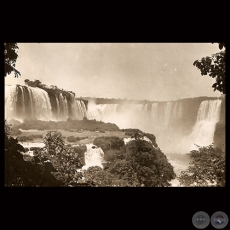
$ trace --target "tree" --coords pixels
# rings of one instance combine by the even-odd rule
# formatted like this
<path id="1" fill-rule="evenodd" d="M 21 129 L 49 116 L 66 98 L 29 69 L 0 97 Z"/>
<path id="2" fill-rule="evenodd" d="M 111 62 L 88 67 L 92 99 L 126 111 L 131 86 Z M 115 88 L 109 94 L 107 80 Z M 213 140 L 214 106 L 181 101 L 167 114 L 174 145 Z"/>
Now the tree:
<path id="1" fill-rule="evenodd" d="M 144 140 L 138 139 L 140 140 L 131 141 L 126 145 L 125 160 L 131 163 L 132 167 L 137 174 L 138 181 L 146 187 L 167 187 L 171 185 L 169 182 L 176 177 L 173 167 L 168 161 L 167 157 L 162 153 L 160 149 L 154 148 L 152 144 Z"/>
<path id="2" fill-rule="evenodd" d="M 108 170 L 104 170 L 98 166 L 89 167 L 88 169 L 84 171 L 84 182 L 91 186 L 102 187 L 135 187 L 140 186 L 139 182 L 138 182 L 136 174 L 133 172 L 132 168 L 128 166 L 128 162 L 123 161 L 119 161 L 114 164 L 112 169 L 113 173 L 112 172 Z"/>
<path id="3" fill-rule="evenodd" d="M 12 72 L 14 72 L 15 77 L 18 77 L 18 75 L 21 75 L 19 71 L 16 69 L 15 68 L 15 64 L 18 57 L 17 50 L 18 49 L 17 43 L 4 43 L 4 75 L 5 77 L 11 73 Z"/>
<path id="4" fill-rule="evenodd" d="M 198 150 L 194 150 L 189 153 L 191 160 L 190 165 L 187 170 L 181 172 L 180 176 L 178 178 L 181 185 L 188 186 L 225 186 L 225 154 L 222 150 L 218 148 L 214 148 L 213 145 L 208 145 L 210 146 L 206 146 L 202 147 L 198 146 Z"/>
<path id="5" fill-rule="evenodd" d="M 27 84 L 31 81 L 29 79 L 25 79 L 24 81 L 25 85 L 29 85 Z"/>
<path id="6" fill-rule="evenodd" d="M 44 139 L 45 148 L 47 149 L 48 153 L 52 155 L 56 155 L 61 154 L 64 148 L 65 141 L 64 140 L 61 133 L 56 131 L 48 131 Z"/>
<path id="7" fill-rule="evenodd" d="M 33 87 L 38 87 L 41 83 L 41 81 L 39 80 L 35 80 L 33 83 Z"/>
<path id="8" fill-rule="evenodd" d="M 211 86 L 214 88 L 214 91 L 217 90 L 223 93 L 224 94 L 226 94 L 226 87 L 225 83 L 226 77 L 226 44 L 224 43 L 217 43 L 219 44 L 219 48 L 221 51 L 224 47 L 224 50 L 218 53 L 211 55 L 211 57 L 207 56 L 208 57 L 204 57 L 200 60 L 196 60 L 193 64 L 195 66 L 201 71 L 201 75 L 205 75 L 209 74 L 210 77 L 215 78 L 216 82 Z"/>
<path id="9" fill-rule="evenodd" d="M 60 186 L 61 182 L 54 177 L 51 172 L 55 171 L 53 165 L 49 162 L 45 162 L 41 163 L 35 158 L 31 161 L 24 160 L 23 151 L 25 154 L 25 148 L 20 144 L 18 142 L 17 138 L 14 138 L 9 135 L 10 133 L 9 126 L 5 119 L 5 141 L 4 145 L 5 151 L 4 155 L 5 165 L 5 169 L 4 173 L 5 177 L 5 181 L 4 182 L 6 187 L 17 187 L 21 186 L 26 187 L 30 186 L 31 187 L 39 186 L 40 187 Z"/>
<path id="10" fill-rule="evenodd" d="M 101 147 L 104 152 L 104 158 L 106 162 L 104 167 L 104 171 L 106 171 L 106 178 L 111 175 L 112 185 L 127 186 L 135 187 L 139 186 L 152 187 L 166 187 L 171 185 L 169 182 L 176 177 L 176 176 L 173 170 L 173 166 L 169 163 L 167 157 L 161 152 L 159 148 L 154 148 L 152 144 L 146 141 L 141 139 L 141 136 L 136 135 L 136 139 L 129 142 L 125 145 L 122 139 L 113 137 L 97 137 L 94 142 L 97 146 Z M 105 183 L 105 179 L 101 179 L 102 182 Z M 93 181 L 96 183 L 96 179 Z"/>
<path id="11" fill-rule="evenodd" d="M 121 184 L 124 188 L 124 186 L 129 187 L 136 187 L 141 185 L 138 179 L 137 174 L 132 166 L 132 163 L 123 159 L 118 159 L 112 163 L 109 167 L 107 171 L 114 176 L 113 184 Z"/>

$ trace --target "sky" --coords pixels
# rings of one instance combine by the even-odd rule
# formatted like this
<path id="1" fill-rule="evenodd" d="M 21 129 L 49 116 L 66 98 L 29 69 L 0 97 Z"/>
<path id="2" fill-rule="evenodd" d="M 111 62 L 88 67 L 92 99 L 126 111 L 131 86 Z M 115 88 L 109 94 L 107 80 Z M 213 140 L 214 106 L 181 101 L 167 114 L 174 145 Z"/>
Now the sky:
<path id="1" fill-rule="evenodd" d="M 36 79 L 49 86 L 54 85 L 61 89 L 75 92 L 76 97 L 117 98 L 121 98 L 156 101 L 168 101 L 203 96 L 219 97 L 222 94 L 218 91 L 213 91 L 212 84 L 216 81 L 208 76 L 202 76 L 199 69 L 192 64 L 196 60 L 220 52 L 217 43 L 115 43 L 17 43 L 18 47 L 18 58 L 15 67 L 22 75 L 15 79 L 13 72 L 5 78 L 5 84 L 11 85 L 16 84 L 25 85 L 23 80 L 28 79 L 32 81 Z"/>

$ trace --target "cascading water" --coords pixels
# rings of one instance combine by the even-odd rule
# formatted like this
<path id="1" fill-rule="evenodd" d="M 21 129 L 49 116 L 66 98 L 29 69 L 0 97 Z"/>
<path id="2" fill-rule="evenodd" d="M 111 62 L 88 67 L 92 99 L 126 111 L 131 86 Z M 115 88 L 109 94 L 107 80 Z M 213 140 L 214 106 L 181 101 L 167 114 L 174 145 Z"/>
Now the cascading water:
<path id="1" fill-rule="evenodd" d="M 213 137 L 215 129 L 215 124 L 219 121 L 221 100 L 207 100 L 201 101 L 194 99 L 193 101 L 189 100 L 185 101 L 157 102 L 145 104 L 88 104 L 87 119 L 95 119 L 99 121 L 115 123 L 120 128 L 137 128 L 142 130 L 142 131 L 151 133 L 156 136 L 158 144 L 164 153 L 188 153 L 191 149 L 191 142 L 193 142 L 202 145 L 211 144 L 213 141 Z M 197 116 L 197 122 L 195 121 Z"/>
<path id="2" fill-rule="evenodd" d="M 51 105 L 50 102 L 47 92 L 39 88 L 27 87 L 29 86 L 10 85 L 12 86 L 5 86 L 5 117 L 8 119 L 15 119 L 22 120 L 26 118 L 34 118 L 43 120 L 47 120 L 52 119 Z"/>
<path id="3" fill-rule="evenodd" d="M 116 119 L 117 104 L 96 104 L 92 102 L 88 103 L 88 109 L 86 115 L 88 119 L 95 119 L 98 121 L 110 122 L 114 122 L 117 118 Z"/>
<path id="4" fill-rule="evenodd" d="M 75 111 L 75 115 L 76 114 L 81 118 L 86 117 L 86 109 L 85 105 L 83 101 L 76 100 L 75 99 L 76 103 L 73 103 L 73 110 Z"/>
<path id="5" fill-rule="evenodd" d="M 172 111 L 171 110 L 172 106 L 172 102 L 167 102 L 165 109 L 165 116 L 164 127 L 167 127 L 171 117 L 171 113 Z"/>
<path id="6" fill-rule="evenodd" d="M 66 120 L 68 117 L 68 103 L 66 97 L 63 96 L 61 92 L 58 96 L 58 100 L 57 100 L 59 104 L 58 107 L 59 107 L 58 120 Z"/>
<path id="7" fill-rule="evenodd" d="M 41 120 L 66 120 L 67 118 L 76 119 L 82 119 L 85 117 L 99 121 L 115 123 L 120 129 L 129 128 L 137 128 L 145 132 L 153 133 L 156 136 L 158 144 L 164 153 L 184 153 L 189 151 L 195 146 L 194 143 L 198 145 L 208 145 L 213 143 L 213 137 L 215 130 L 215 126 L 220 118 L 221 103 L 221 99 L 216 99 L 208 100 L 207 97 L 199 98 L 184 99 L 176 101 L 160 102 L 150 102 L 143 104 L 96 104 L 89 101 L 86 109 L 85 103 L 81 100 L 77 100 L 72 92 L 60 92 L 52 89 L 44 90 L 40 88 L 34 87 L 15 85 L 5 85 L 5 117 L 8 119 L 16 119 L 22 121 L 26 118 L 35 118 Z"/>
<path id="8" fill-rule="evenodd" d="M 166 102 L 164 103 L 153 103 L 149 105 L 147 104 L 100 104 L 90 103 L 88 104 L 87 117 L 89 119 L 96 119 L 97 121 L 110 122 L 114 123 L 120 127 L 118 128 L 139 128 L 144 131 L 148 131 L 150 132 L 155 131 L 159 128 L 166 128 L 169 124 L 173 118 L 173 112 L 176 120 L 180 112 L 181 114 L 181 103 L 177 102 Z M 175 105 L 177 105 L 177 111 L 175 111 Z"/>
<path id="9" fill-rule="evenodd" d="M 197 115 L 197 120 L 190 136 L 189 137 L 193 143 L 192 144 L 191 149 L 197 149 L 195 145 L 194 144 L 201 146 L 205 146 L 209 145 L 213 143 L 213 140 L 216 123 L 219 121 L 220 117 L 221 107 L 221 103 L 222 101 L 218 99 L 219 100 L 209 100 L 203 101 L 200 105 Z"/>
<path id="10" fill-rule="evenodd" d="M 141 128 L 145 130 L 149 128 L 150 126 L 154 126 L 160 122 L 160 126 L 164 125 L 165 127 L 169 123 L 172 110 L 172 102 L 167 102 L 167 104 L 159 106 L 156 102 L 152 106 L 152 108 L 146 104 L 100 104 L 90 103 L 88 104 L 87 117 L 89 119 L 96 119 L 97 121 L 110 122 L 114 123 L 121 128 Z M 157 109 L 160 108 L 160 111 Z"/>
<path id="11" fill-rule="evenodd" d="M 81 168 L 84 170 L 88 169 L 90 167 L 94 166 L 98 166 L 102 168 L 103 168 L 103 166 L 102 164 L 104 160 L 104 154 L 103 150 L 99 147 L 96 146 L 92 144 L 86 144 L 87 150 L 85 153 L 85 165 Z"/>
<path id="12" fill-rule="evenodd" d="M 33 87 L 16 85 L 5 85 L 5 117 L 8 119 L 16 119 L 22 121 L 29 118 L 34 118 L 40 120 L 66 120 L 67 118 L 76 119 L 82 119 L 86 114 L 86 108 L 84 102 L 76 99 L 74 94 L 68 93 L 57 93 L 51 90 L 46 91 L 42 89 L 37 87 Z"/>

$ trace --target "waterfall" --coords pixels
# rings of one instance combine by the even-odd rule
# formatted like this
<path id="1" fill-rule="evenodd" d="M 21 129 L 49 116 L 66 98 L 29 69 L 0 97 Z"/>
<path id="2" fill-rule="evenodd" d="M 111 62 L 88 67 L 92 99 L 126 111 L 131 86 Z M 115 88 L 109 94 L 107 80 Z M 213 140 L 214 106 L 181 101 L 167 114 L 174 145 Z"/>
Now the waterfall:
<path id="1" fill-rule="evenodd" d="M 89 104 L 88 102 L 87 118 L 90 119 L 96 119 L 97 121 L 112 122 L 116 123 L 117 121 L 116 113 L 117 111 L 117 104 L 96 104 L 92 102 L 90 102 Z"/>
<path id="2" fill-rule="evenodd" d="M 189 137 L 193 143 L 192 144 L 191 149 L 196 149 L 196 146 L 193 144 L 196 144 L 200 146 L 206 146 L 212 144 L 215 130 L 216 123 L 219 121 L 220 117 L 221 104 L 221 100 L 219 99 L 217 100 L 209 100 L 203 101 L 200 105 L 197 115 L 197 120 L 194 127 L 192 132 Z"/>
<path id="3" fill-rule="evenodd" d="M 95 119 L 99 121 L 116 123 L 120 129 L 131 128 L 137 128 L 145 132 L 155 134 L 158 144 L 164 153 L 186 153 L 193 149 L 191 147 L 195 143 L 199 145 L 207 145 L 212 143 L 215 129 L 215 124 L 219 121 L 221 105 L 221 100 L 217 99 L 218 100 L 186 99 L 187 100 L 182 100 L 167 102 L 156 102 L 145 104 L 100 104 L 90 103 L 88 104 L 87 117 L 89 119 Z"/>
<path id="4" fill-rule="evenodd" d="M 69 117 L 68 114 L 69 116 L 68 111 L 68 106 L 66 97 L 61 94 L 63 93 L 60 93 L 57 98 L 58 98 L 58 106 L 60 110 L 59 109 L 58 119 L 61 120 L 65 120 Z"/>
<path id="5" fill-rule="evenodd" d="M 39 88 L 35 88 L 26 86 L 14 85 L 10 85 L 12 86 L 5 86 L 5 117 L 8 119 L 15 119 L 22 120 L 26 118 L 34 118 L 42 120 L 48 120 L 52 119 L 51 105 L 50 102 L 47 92 Z"/>
<path id="6" fill-rule="evenodd" d="M 59 101 L 57 95 L 55 95 L 55 99 L 57 107 L 57 109 L 56 113 L 53 114 L 55 114 L 55 118 L 58 120 L 60 116 L 60 110 Z"/>
<path id="7" fill-rule="evenodd" d="M 187 152 L 194 148 L 194 143 L 201 146 L 212 144 L 215 130 L 216 123 L 220 120 L 220 111 L 223 115 L 223 109 L 221 112 L 221 104 L 222 100 L 217 98 L 209 100 L 207 97 L 192 98 L 182 99 L 177 101 L 159 102 L 147 102 L 143 104 L 97 104 L 88 100 L 87 108 L 82 100 L 76 99 L 74 94 L 70 92 L 50 89 L 46 90 L 34 87 L 15 85 L 5 85 L 5 115 L 6 119 L 15 119 L 22 121 L 27 118 L 35 118 L 41 120 L 53 120 L 58 121 L 67 120 L 67 118 L 76 119 L 82 119 L 85 117 L 99 121 L 114 123 L 121 129 L 130 128 L 136 128 L 155 135 L 158 144 L 164 153 L 182 153 Z"/>
<path id="8" fill-rule="evenodd" d="M 90 167 L 94 166 L 98 166 L 102 168 L 103 168 L 103 166 L 102 164 L 104 160 L 104 154 L 103 150 L 99 147 L 96 146 L 92 144 L 86 144 L 87 150 L 85 153 L 85 158 L 84 156 L 85 161 L 85 165 L 81 168 L 85 170 L 89 168 Z"/>
<path id="9" fill-rule="evenodd" d="M 68 119 L 66 118 L 77 119 L 82 119 L 86 114 L 86 108 L 84 102 L 75 98 L 74 94 L 65 92 L 63 93 L 56 92 L 53 90 L 47 90 L 47 91 L 37 87 L 24 86 L 18 85 L 5 85 L 5 117 L 8 119 L 16 119 L 22 121 L 25 119 L 34 118 L 40 120 L 53 120 L 60 121 Z"/>
<path id="10" fill-rule="evenodd" d="M 86 111 L 87 113 L 86 108 L 84 102 L 79 100 L 75 100 L 76 102 L 74 103 L 74 107 L 76 118 L 77 116 L 80 120 L 81 119 L 86 116 Z"/>
<path id="11" fill-rule="evenodd" d="M 68 116 L 73 119 L 84 119 L 82 118 L 86 116 L 86 108 L 84 102 L 80 100 L 77 100 L 73 94 L 70 94 L 70 97 L 68 101 L 69 111 L 69 112 Z"/>
<path id="12" fill-rule="evenodd" d="M 167 128 L 170 123 L 172 119 L 177 119 L 180 112 L 179 110 L 182 110 L 180 102 L 167 102 L 162 103 L 142 104 L 97 104 L 90 102 L 88 103 L 87 118 L 90 119 L 96 119 L 97 121 L 110 122 L 114 123 L 120 127 L 118 128 L 139 128 L 145 131 L 151 131 L 159 129 Z M 177 110 L 172 108 L 177 103 Z"/>
<path id="13" fill-rule="evenodd" d="M 164 126 L 167 127 L 170 121 L 171 115 L 172 109 L 171 111 L 172 106 L 172 102 L 167 102 L 165 109 L 165 114 L 164 112 L 165 116 Z"/>
<path id="14" fill-rule="evenodd" d="M 182 103 L 180 101 L 176 101 L 176 102 L 173 109 L 173 119 L 180 119 L 182 116 Z"/>
<path id="15" fill-rule="evenodd" d="M 83 101 L 77 100 L 73 94 L 69 94 L 68 97 L 69 98 L 61 93 L 57 96 L 58 95 L 55 95 L 57 99 L 57 106 L 59 110 L 58 113 L 57 119 L 60 120 L 66 120 L 67 118 L 76 119 L 82 119 L 86 114 L 86 110 L 85 105 Z"/>

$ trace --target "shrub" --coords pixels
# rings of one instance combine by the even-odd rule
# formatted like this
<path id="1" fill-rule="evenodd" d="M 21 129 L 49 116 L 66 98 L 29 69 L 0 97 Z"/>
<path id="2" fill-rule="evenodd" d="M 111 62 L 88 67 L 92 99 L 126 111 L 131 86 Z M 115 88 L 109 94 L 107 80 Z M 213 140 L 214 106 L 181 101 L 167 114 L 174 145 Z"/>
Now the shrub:
<path id="1" fill-rule="evenodd" d="M 67 139 L 68 142 L 76 142 L 76 138 L 73 136 L 68 136 Z"/>

